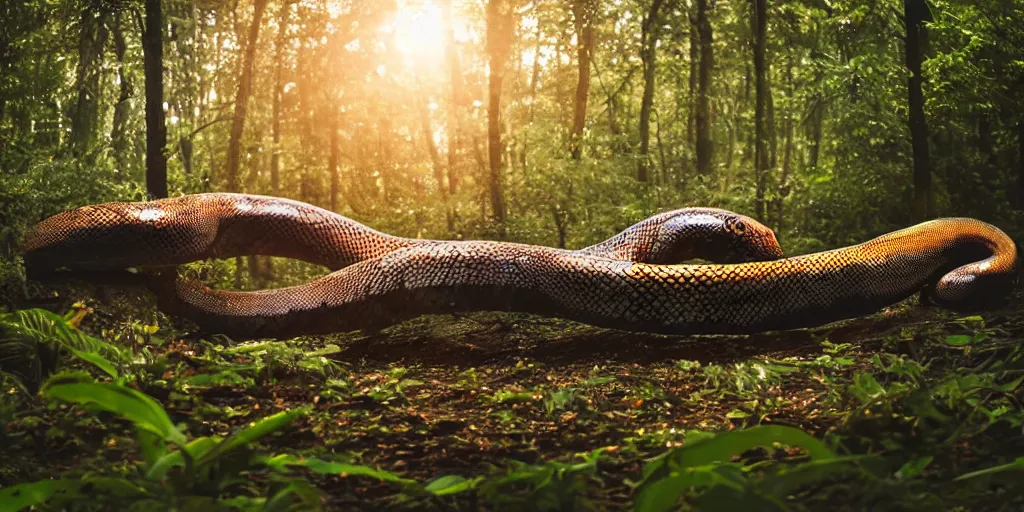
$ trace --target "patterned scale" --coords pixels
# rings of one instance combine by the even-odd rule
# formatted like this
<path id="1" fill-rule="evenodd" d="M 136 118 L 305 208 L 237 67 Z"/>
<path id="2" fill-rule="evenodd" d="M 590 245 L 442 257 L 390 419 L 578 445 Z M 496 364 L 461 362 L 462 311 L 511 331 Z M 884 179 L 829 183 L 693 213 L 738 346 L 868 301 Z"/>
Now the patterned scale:
<path id="1" fill-rule="evenodd" d="M 111 231 L 136 234 L 139 212 L 164 209 L 168 224 L 146 233 L 163 240 L 135 242 L 150 251 L 164 251 L 165 264 L 179 263 L 177 259 L 259 253 L 292 256 L 345 268 L 304 285 L 256 292 L 214 291 L 194 282 L 178 281 L 172 300 L 161 306 L 191 318 L 206 330 L 242 337 L 284 337 L 385 325 L 423 314 L 481 310 L 507 310 L 561 316 L 601 326 L 664 333 L 740 333 L 813 326 L 874 311 L 924 290 L 930 299 L 943 306 L 960 309 L 984 306 L 1006 295 L 1017 284 L 1017 249 L 1012 240 L 996 227 L 973 219 L 939 219 L 884 235 L 860 245 L 779 260 L 775 240 L 759 230 L 764 227 L 740 216 L 717 223 L 696 213 L 648 219 L 599 245 L 577 251 L 491 241 L 412 241 L 384 235 L 335 214 L 306 206 L 276 228 L 266 226 L 267 213 L 281 204 L 298 205 L 302 203 L 264 198 L 216 195 L 218 203 L 249 198 L 260 203 L 253 218 L 244 213 L 215 213 L 195 196 L 135 206 L 126 202 L 85 208 L 117 210 L 119 215 L 65 213 L 42 222 L 26 243 L 28 265 L 94 265 L 116 260 L 109 253 L 97 259 L 68 249 L 93 250 L 93 244 L 82 238 L 98 237 L 123 249 L 130 239 L 96 230 L 95 223 L 108 222 Z M 764 261 L 726 264 L 658 264 L 686 254 L 670 238 L 681 231 L 690 242 L 711 231 L 729 240 L 747 237 L 746 247 L 775 247 L 761 250 Z M 289 241 L 284 248 L 269 249 L 282 237 Z M 728 226 L 738 218 L 743 227 Z M 120 229 L 126 218 L 131 229 Z"/>

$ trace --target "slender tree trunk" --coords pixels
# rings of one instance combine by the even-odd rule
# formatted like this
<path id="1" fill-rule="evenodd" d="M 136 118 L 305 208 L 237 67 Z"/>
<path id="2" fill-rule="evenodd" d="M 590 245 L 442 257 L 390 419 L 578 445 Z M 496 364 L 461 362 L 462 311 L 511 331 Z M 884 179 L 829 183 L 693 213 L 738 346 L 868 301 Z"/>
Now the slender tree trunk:
<path id="1" fill-rule="evenodd" d="M 514 24 L 514 10 L 507 0 L 489 0 L 486 10 L 487 33 L 486 44 L 490 73 L 488 83 L 488 150 L 490 199 L 493 219 L 497 228 L 499 237 L 504 237 L 506 214 L 504 202 L 502 156 L 504 149 L 501 131 L 501 104 L 502 84 L 511 46 Z"/>
<path id="2" fill-rule="evenodd" d="M 163 73 L 162 55 L 163 45 L 162 34 L 163 20 L 160 0 L 145 0 L 145 29 L 142 39 L 142 46 L 144 55 L 146 140 L 146 180 L 147 192 L 150 198 L 164 198 L 168 196 L 167 181 L 167 164 L 163 149 L 166 145 L 166 131 L 163 108 Z"/>
<path id="3" fill-rule="evenodd" d="M 595 43 L 593 24 L 595 5 L 589 0 L 574 0 L 573 7 L 578 41 L 577 45 L 578 63 L 578 80 L 575 95 L 573 118 L 573 123 L 570 136 L 571 159 L 579 161 L 582 155 L 582 139 L 585 126 L 591 75 L 590 65 Z M 537 59 L 535 55 L 535 72 Z"/>
<path id="4" fill-rule="evenodd" d="M 329 159 L 328 164 L 330 179 L 330 197 L 329 202 L 331 211 L 338 211 L 338 202 L 340 182 L 339 169 L 340 150 L 339 123 L 339 118 L 341 114 L 336 108 L 332 108 L 328 115 L 330 115 L 329 126 Z"/>
<path id="5" fill-rule="evenodd" d="M 245 52 L 236 95 L 228 150 L 226 179 L 228 192 L 236 192 L 240 190 L 239 174 L 241 151 L 241 141 L 247 114 L 248 100 L 251 95 L 256 51 L 261 22 L 268 0 L 255 0 L 253 15 L 249 29 Z"/>
<path id="6" fill-rule="evenodd" d="M 280 195 L 280 168 L 281 146 L 281 106 L 284 84 L 283 77 L 284 57 L 285 47 L 288 42 L 287 30 L 290 20 L 291 3 L 283 1 L 279 14 L 277 39 L 275 43 L 274 70 L 274 90 L 272 96 L 272 135 L 273 145 L 271 159 L 271 191 L 273 195 Z"/>
<path id="7" fill-rule="evenodd" d="M 1024 122 L 1020 122 L 1017 126 L 1018 151 L 1017 186 L 1017 210 L 1024 210 Z"/>
<path id="8" fill-rule="evenodd" d="M 99 125 L 99 111 L 101 91 L 100 79 L 101 73 L 100 69 L 103 58 L 103 50 L 108 34 L 106 18 L 108 14 L 106 9 L 94 4 L 90 4 L 83 8 L 81 13 L 76 84 L 77 94 L 76 104 L 71 116 L 71 131 L 70 138 L 72 154 L 78 158 L 87 154 L 95 144 Z"/>
<path id="9" fill-rule="evenodd" d="M 120 12 L 114 12 L 112 24 L 112 31 L 115 57 L 117 62 L 117 73 L 119 84 L 119 92 L 117 101 L 114 107 L 113 122 L 111 132 L 111 144 L 115 161 L 119 169 L 123 171 L 129 168 L 131 160 L 128 154 L 129 142 L 127 134 L 127 125 L 131 110 L 131 99 L 134 93 L 132 84 L 125 70 L 125 60 L 126 46 L 122 24 L 122 16 Z"/>
<path id="10" fill-rule="evenodd" d="M 640 143 L 637 173 L 637 180 L 642 183 L 650 181 L 649 172 L 650 120 L 653 107 L 653 100 L 655 89 L 656 51 L 657 44 L 660 33 L 660 10 L 663 0 L 653 0 L 645 18 L 642 23 L 641 44 L 641 58 L 643 69 L 644 86 L 639 117 L 639 133 Z"/>
<path id="11" fill-rule="evenodd" d="M 445 38 L 445 55 L 448 65 L 450 78 L 451 96 L 449 107 L 447 113 L 447 133 L 448 143 L 447 154 L 448 192 L 449 196 L 455 195 L 460 181 L 458 158 L 460 131 L 460 111 L 463 94 L 462 89 L 463 80 L 459 58 L 456 46 L 452 16 L 452 0 L 447 0 L 445 4 L 444 17 L 446 25 Z"/>
<path id="12" fill-rule="evenodd" d="M 766 221 L 766 194 L 768 178 L 769 162 L 765 116 L 767 101 L 767 68 L 765 60 L 766 29 L 767 23 L 767 0 L 752 0 L 752 28 L 754 33 L 753 50 L 755 89 L 755 162 L 756 183 L 755 198 L 755 216 L 758 220 Z"/>
<path id="13" fill-rule="evenodd" d="M 809 157 L 808 168 L 816 170 L 819 164 L 821 141 L 822 143 L 824 116 L 824 98 L 819 95 L 815 97 L 815 103 L 810 114 L 811 132 L 810 136 L 811 140 L 809 144 Z M 820 81 L 815 82 L 820 84 Z"/>
<path id="14" fill-rule="evenodd" d="M 691 11 L 690 16 L 689 39 L 689 60 L 688 95 L 687 130 L 687 140 L 692 148 L 695 144 L 694 131 L 696 104 L 696 94 L 698 75 L 698 65 L 700 58 L 700 42 L 698 34 L 698 25 L 696 16 Z M 696 152 L 694 148 L 694 156 Z"/>
<path id="15" fill-rule="evenodd" d="M 785 91 L 787 102 L 787 108 L 784 115 L 784 142 L 782 168 L 777 193 L 773 199 L 775 219 L 775 230 L 777 235 L 782 234 L 784 226 L 783 219 L 784 201 L 789 193 L 789 180 L 792 166 L 793 148 L 793 115 L 792 111 L 793 99 L 793 66 L 791 55 L 786 62 L 786 77 Z"/>
<path id="16" fill-rule="evenodd" d="M 698 69 L 698 79 L 697 104 L 695 117 L 697 165 L 697 170 L 700 175 L 707 176 L 712 175 L 713 145 L 710 122 L 711 113 L 710 104 L 710 82 L 713 65 L 713 34 L 708 11 L 708 0 L 696 0 L 697 10 L 698 35 L 700 46 L 700 61 Z"/>
<path id="17" fill-rule="evenodd" d="M 909 119 L 913 157 L 913 181 L 914 189 L 913 214 L 916 220 L 924 220 L 934 215 L 934 205 L 932 196 L 927 125 L 924 110 L 924 98 L 922 90 L 922 40 L 927 37 L 923 23 L 930 12 L 924 0 L 904 0 L 904 12 L 906 25 L 905 50 L 906 64 L 911 73 L 908 82 Z"/>
<path id="18" fill-rule="evenodd" d="M 447 205 L 449 200 L 448 193 L 448 188 L 445 182 L 445 169 L 440 156 L 438 148 L 433 135 L 434 131 L 430 120 L 428 103 L 425 99 L 419 108 L 421 129 L 431 162 L 434 178 L 437 184 L 439 198 L 442 204 Z M 452 217 L 446 206 L 446 215 L 450 232 L 454 229 Z"/>

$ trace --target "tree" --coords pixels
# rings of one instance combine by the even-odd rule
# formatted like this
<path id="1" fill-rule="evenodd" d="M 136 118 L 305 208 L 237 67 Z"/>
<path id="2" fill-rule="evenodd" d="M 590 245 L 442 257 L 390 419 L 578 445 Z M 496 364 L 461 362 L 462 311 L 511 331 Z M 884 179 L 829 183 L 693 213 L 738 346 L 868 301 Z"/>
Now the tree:
<path id="1" fill-rule="evenodd" d="M 132 159 L 128 153 L 129 141 L 127 126 L 131 112 L 131 99 L 134 94 L 133 86 L 126 69 L 127 65 L 125 55 L 127 50 L 122 23 L 122 16 L 120 12 L 115 12 L 112 20 L 111 27 L 115 55 L 117 62 L 117 73 L 119 88 L 118 98 L 114 106 L 114 110 L 111 133 L 111 144 L 115 161 L 121 171 L 130 168 Z"/>
<path id="2" fill-rule="evenodd" d="M 639 119 L 639 133 L 640 141 L 639 158 L 637 172 L 637 180 L 646 183 L 649 179 L 649 165 L 650 123 L 655 87 L 656 50 L 661 30 L 660 10 L 664 0 L 653 0 L 642 22 L 641 43 L 641 58 L 643 69 L 644 86 Z"/>
<path id="3" fill-rule="evenodd" d="M 923 220 L 934 216 L 934 203 L 932 195 L 931 170 L 929 158 L 928 131 L 924 108 L 924 98 L 922 90 L 922 46 L 927 44 L 927 29 L 923 23 L 931 20 L 931 14 L 925 0 L 904 0 L 904 18 L 906 29 L 904 44 L 906 65 L 910 73 L 908 80 L 908 97 L 909 115 L 913 160 L 913 185 L 914 189 L 913 214 L 917 220 Z"/>
<path id="4" fill-rule="evenodd" d="M 254 65 L 261 22 L 268 0 L 254 0 L 254 10 L 248 33 L 235 100 L 228 150 L 226 178 L 228 191 L 235 192 L 240 190 L 239 175 L 241 144 L 247 114 L 248 102 L 252 89 L 252 79 L 254 71 Z"/>
<path id="5" fill-rule="evenodd" d="M 587 107 L 591 76 L 591 60 L 593 55 L 595 43 L 595 35 L 593 24 L 596 8 L 592 0 L 574 0 L 573 7 L 574 18 L 578 41 L 577 48 L 578 79 L 576 88 L 573 115 L 573 122 L 570 134 L 570 152 L 573 160 L 580 160 L 582 153 L 582 139 L 586 121 Z M 531 94 L 535 94 L 537 77 L 539 70 L 539 51 L 534 58 L 533 77 L 531 84 Z M 538 38 L 538 49 L 540 43 Z"/>
<path id="6" fill-rule="evenodd" d="M 280 173 L 281 137 L 282 97 L 284 86 L 283 73 L 285 53 L 285 48 L 288 43 L 287 29 L 290 21 L 291 1 L 284 1 L 281 5 L 278 17 L 278 32 L 274 47 L 274 72 L 272 102 L 272 138 L 273 144 L 271 158 L 271 192 L 275 195 L 280 194 Z"/>
<path id="7" fill-rule="evenodd" d="M 463 95 L 462 91 L 463 79 L 455 38 L 452 15 L 452 0 L 446 0 L 444 7 L 444 18 L 445 22 L 444 33 L 445 40 L 444 45 L 445 59 L 448 65 L 450 88 L 450 99 L 447 114 L 447 132 L 448 138 L 447 161 L 448 195 L 454 195 L 457 191 L 459 180 L 458 160 L 460 129 L 460 110 L 463 100 Z"/>
<path id="8" fill-rule="evenodd" d="M 504 152 L 501 133 L 501 104 L 502 86 L 512 42 L 514 26 L 514 12 L 510 0 L 489 0 L 486 9 L 486 48 L 490 73 L 488 80 L 488 150 L 490 202 L 493 219 L 497 227 L 499 236 L 504 236 L 505 230 L 506 212 L 504 202 L 502 156 Z"/>
<path id="9" fill-rule="evenodd" d="M 713 34 L 709 18 L 709 0 L 696 0 L 696 19 L 698 39 L 700 51 L 700 61 L 698 67 L 698 83 L 695 118 L 697 169 L 698 173 L 703 176 L 710 176 L 712 172 L 713 144 L 711 133 L 710 118 L 711 114 L 710 105 L 710 85 L 711 73 L 714 65 Z"/>
<path id="10" fill-rule="evenodd" d="M 168 196 L 167 179 L 167 163 L 164 151 L 167 139 L 163 107 L 163 38 L 162 33 L 163 21 L 161 0 L 145 0 L 145 27 L 142 39 L 144 57 L 146 106 L 145 104 L 146 135 L 146 183 L 148 195 L 152 198 L 163 198 Z"/>
<path id="11" fill-rule="evenodd" d="M 766 222 L 766 203 L 765 199 L 770 165 L 768 154 L 768 135 L 766 131 L 766 106 L 769 100 L 769 93 L 767 83 L 767 77 L 768 71 L 765 56 L 766 48 L 767 0 L 751 0 L 753 40 L 753 58 L 755 78 L 755 207 L 755 218 Z"/>
<path id="12" fill-rule="evenodd" d="M 76 81 L 77 99 L 71 117 L 71 144 L 72 154 L 76 157 L 83 157 L 91 150 L 95 143 L 98 130 L 101 89 L 100 80 L 104 46 L 108 36 L 107 20 L 110 12 L 97 2 L 82 6 L 79 28 L 78 60 Z"/>

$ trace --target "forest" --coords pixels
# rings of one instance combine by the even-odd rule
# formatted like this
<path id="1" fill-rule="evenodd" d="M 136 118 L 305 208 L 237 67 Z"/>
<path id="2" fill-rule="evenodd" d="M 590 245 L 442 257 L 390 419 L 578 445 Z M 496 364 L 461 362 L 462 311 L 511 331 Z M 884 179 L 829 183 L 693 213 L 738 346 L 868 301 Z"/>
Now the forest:
<path id="1" fill-rule="evenodd" d="M 151 293 L 133 283 L 38 280 L 26 274 L 24 243 L 34 224 L 82 205 L 225 192 L 284 197 L 320 207 L 389 234 L 415 239 L 504 241 L 573 250 L 591 246 L 654 214 L 690 206 L 722 208 L 749 216 L 771 229 L 787 257 L 846 247 L 930 219 L 967 216 L 997 226 L 1018 244 L 1024 239 L 1024 0 L 13 0 L 0 3 L 0 455 L 0 511 L 35 510 L 720 510 L 749 507 L 759 510 L 1018 510 L 1024 505 L 1024 295 L 1018 292 L 984 311 L 958 312 L 907 300 L 867 315 L 813 328 L 733 335 L 671 335 L 610 329 L 543 315 L 494 311 L 419 316 L 394 325 L 278 340 L 229 338 L 162 311 Z M 308 282 L 328 273 L 325 267 L 275 256 L 241 256 L 190 263 L 177 271 L 217 289 L 266 290 Z"/>

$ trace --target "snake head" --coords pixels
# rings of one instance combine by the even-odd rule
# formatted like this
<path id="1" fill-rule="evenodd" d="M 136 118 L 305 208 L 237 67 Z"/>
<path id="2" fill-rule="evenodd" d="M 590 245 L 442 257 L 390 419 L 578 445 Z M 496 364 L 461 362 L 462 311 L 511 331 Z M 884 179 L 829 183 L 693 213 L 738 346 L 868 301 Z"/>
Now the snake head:
<path id="1" fill-rule="evenodd" d="M 745 215 L 714 208 L 687 208 L 663 214 L 665 218 L 661 219 L 657 235 L 654 240 L 647 263 L 671 264 L 697 258 L 719 263 L 737 263 L 776 260 L 784 256 L 772 229 Z"/>

